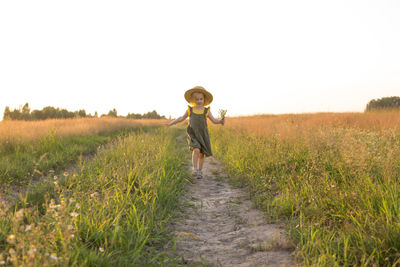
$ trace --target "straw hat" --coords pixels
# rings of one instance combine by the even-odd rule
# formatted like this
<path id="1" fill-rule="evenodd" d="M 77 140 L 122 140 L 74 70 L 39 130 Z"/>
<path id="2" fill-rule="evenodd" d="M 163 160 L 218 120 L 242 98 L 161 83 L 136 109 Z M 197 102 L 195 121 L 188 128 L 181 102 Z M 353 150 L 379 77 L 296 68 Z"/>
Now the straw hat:
<path id="1" fill-rule="evenodd" d="M 204 106 L 206 106 L 210 104 L 213 100 L 213 97 L 211 93 L 205 90 L 206 89 L 200 86 L 196 86 L 191 89 L 187 90 L 184 95 L 185 98 L 187 102 L 191 103 L 189 104 L 194 104 L 194 102 L 192 99 L 192 94 L 196 92 L 202 93 L 204 96 Z"/>

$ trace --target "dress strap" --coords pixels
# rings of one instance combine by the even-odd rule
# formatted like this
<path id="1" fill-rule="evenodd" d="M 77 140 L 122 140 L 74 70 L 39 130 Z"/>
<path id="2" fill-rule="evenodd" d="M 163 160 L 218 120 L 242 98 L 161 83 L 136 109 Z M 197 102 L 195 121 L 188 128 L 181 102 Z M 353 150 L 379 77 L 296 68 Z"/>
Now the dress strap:
<path id="1" fill-rule="evenodd" d="M 192 107 L 188 105 L 188 110 L 187 110 L 188 112 L 188 116 L 190 116 L 192 112 Z"/>
<path id="2" fill-rule="evenodd" d="M 207 119 L 210 109 L 210 107 L 209 107 L 205 108 L 206 113 L 205 111 L 205 116 Z"/>

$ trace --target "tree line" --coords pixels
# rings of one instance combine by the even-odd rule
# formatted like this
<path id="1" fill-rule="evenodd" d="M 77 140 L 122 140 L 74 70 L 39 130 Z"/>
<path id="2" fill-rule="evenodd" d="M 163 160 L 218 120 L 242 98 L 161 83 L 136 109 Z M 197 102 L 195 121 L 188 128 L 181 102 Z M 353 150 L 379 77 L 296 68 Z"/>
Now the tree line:
<path id="1" fill-rule="evenodd" d="M 88 113 L 83 109 L 76 111 L 69 111 L 66 109 L 56 108 L 51 106 L 47 106 L 40 110 L 31 110 L 28 103 L 18 108 L 12 110 L 6 105 L 3 115 L 3 120 L 21 120 L 32 121 L 36 120 L 57 119 L 80 118 L 88 118 L 99 117 L 98 113 L 96 111 L 93 116 L 92 114 Z M 125 118 L 140 119 L 166 119 L 165 116 L 161 116 L 155 111 L 148 112 L 144 114 L 134 113 L 129 113 Z M 106 116 L 111 117 L 119 117 L 123 118 L 125 116 L 119 116 L 117 110 L 114 108 L 106 114 L 102 114 L 100 117 Z"/>
<path id="2" fill-rule="evenodd" d="M 391 96 L 393 97 L 385 97 L 378 99 L 374 99 L 369 102 L 366 106 L 365 110 L 366 112 L 370 111 L 389 110 L 400 110 L 400 97 L 396 96 Z"/>

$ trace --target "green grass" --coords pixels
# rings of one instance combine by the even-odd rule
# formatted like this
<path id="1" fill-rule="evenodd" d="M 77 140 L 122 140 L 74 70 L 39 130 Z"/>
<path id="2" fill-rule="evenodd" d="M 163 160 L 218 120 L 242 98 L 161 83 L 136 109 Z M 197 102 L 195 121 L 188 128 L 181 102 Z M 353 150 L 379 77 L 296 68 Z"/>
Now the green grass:
<path id="1" fill-rule="evenodd" d="M 267 211 L 274 219 L 287 221 L 290 236 L 297 245 L 296 254 L 298 260 L 306 265 L 327 266 L 395 266 L 400 264 L 400 134 L 392 131 L 372 132 L 355 129 L 337 129 L 322 133 L 310 132 L 301 138 L 281 138 L 276 135 L 268 137 L 257 137 L 227 128 L 210 128 L 214 154 L 220 158 L 239 183 L 250 187 L 252 197 L 258 207 Z"/>
<path id="2" fill-rule="evenodd" d="M 176 145 L 176 137 L 180 134 L 180 130 L 151 129 L 147 131 L 138 131 L 116 139 L 113 144 L 102 150 L 90 161 L 84 161 L 76 172 L 58 178 L 43 192 L 43 188 L 37 190 L 37 195 L 28 194 L 22 202 L 10 210 L 3 210 L 0 219 L 0 260 L 17 265 L 48 266 L 157 266 L 167 259 L 172 265 L 174 260 L 166 253 L 161 252 L 163 247 L 171 243 L 168 225 L 179 205 L 179 197 L 184 189 L 185 180 L 188 175 L 186 166 L 187 154 L 183 148 Z"/>
<path id="3" fill-rule="evenodd" d="M 88 154 L 96 151 L 99 146 L 111 140 L 117 134 L 109 135 L 83 136 L 56 137 L 51 132 L 48 136 L 32 143 L 20 143 L 7 147 L 2 148 L 0 162 L 0 183 L 4 185 L 9 183 L 18 184 L 27 183 L 34 176 L 39 176 L 52 168 L 54 171 L 60 170 L 70 163 L 74 162 L 80 154 Z"/>

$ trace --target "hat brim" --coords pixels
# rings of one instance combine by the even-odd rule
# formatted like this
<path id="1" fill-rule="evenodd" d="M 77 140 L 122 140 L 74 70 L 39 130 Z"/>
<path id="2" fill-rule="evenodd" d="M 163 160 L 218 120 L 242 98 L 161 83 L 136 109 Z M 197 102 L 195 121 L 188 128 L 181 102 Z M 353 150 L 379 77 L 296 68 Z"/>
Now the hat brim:
<path id="1" fill-rule="evenodd" d="M 195 88 L 190 89 L 185 92 L 184 96 L 187 102 L 191 104 L 194 104 L 194 102 L 191 98 L 193 93 L 198 92 L 203 94 L 204 96 L 204 106 L 210 105 L 213 100 L 213 97 L 211 93 L 202 88 L 198 88 L 194 87 Z"/>

